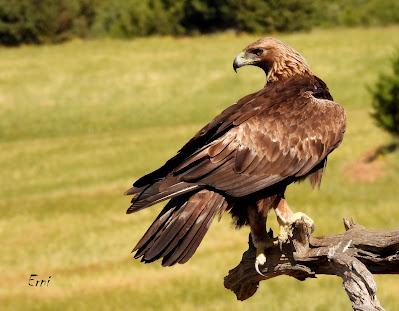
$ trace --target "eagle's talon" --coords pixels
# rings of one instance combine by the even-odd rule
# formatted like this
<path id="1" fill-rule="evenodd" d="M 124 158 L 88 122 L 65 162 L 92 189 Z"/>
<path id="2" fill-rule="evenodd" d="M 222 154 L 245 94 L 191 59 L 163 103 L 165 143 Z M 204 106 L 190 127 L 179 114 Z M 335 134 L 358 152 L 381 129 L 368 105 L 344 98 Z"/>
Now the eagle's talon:
<path id="1" fill-rule="evenodd" d="M 278 241 L 277 237 L 273 238 L 271 238 L 267 239 L 261 243 L 257 243 L 256 252 L 255 269 L 260 275 L 265 276 L 265 275 L 261 273 L 259 267 L 264 265 L 266 263 L 267 259 L 265 254 L 266 250 L 273 247 L 277 245 Z"/>
<path id="2" fill-rule="evenodd" d="M 260 272 L 259 266 L 263 266 L 266 262 L 266 257 L 264 253 L 258 253 L 255 262 L 255 269 L 257 272 L 259 274 L 263 276 L 266 276 Z"/>

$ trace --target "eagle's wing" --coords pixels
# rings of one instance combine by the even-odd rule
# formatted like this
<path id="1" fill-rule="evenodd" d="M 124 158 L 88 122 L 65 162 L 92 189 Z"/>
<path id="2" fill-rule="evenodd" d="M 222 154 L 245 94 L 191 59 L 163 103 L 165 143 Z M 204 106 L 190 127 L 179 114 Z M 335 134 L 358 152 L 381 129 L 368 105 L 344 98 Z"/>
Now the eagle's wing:
<path id="1" fill-rule="evenodd" d="M 232 122 L 233 126 L 221 136 L 187 158 L 174 168 L 172 174 L 177 176 L 179 180 L 192 184 L 209 186 L 235 197 L 245 196 L 270 186 L 290 177 L 299 178 L 307 175 L 319 164 L 324 161 L 328 154 L 339 145 L 342 140 L 345 129 L 345 114 L 343 108 L 332 101 L 313 97 L 311 92 L 301 92 L 299 96 L 285 98 L 285 102 L 277 105 L 254 106 L 255 114 L 240 114 L 236 112 Z"/>
<path id="2" fill-rule="evenodd" d="M 173 170 L 177 166 L 208 146 L 208 144 L 228 131 L 228 130 L 254 115 L 258 112 L 259 106 L 264 105 L 262 106 L 270 105 L 271 101 L 264 98 L 262 104 L 260 101 L 263 90 L 256 92 L 248 95 L 242 98 L 236 103 L 228 107 L 200 130 L 181 148 L 175 156 L 170 159 L 162 166 L 158 169 L 142 177 L 132 185 L 137 188 L 145 187 L 145 186 L 163 178 Z"/>

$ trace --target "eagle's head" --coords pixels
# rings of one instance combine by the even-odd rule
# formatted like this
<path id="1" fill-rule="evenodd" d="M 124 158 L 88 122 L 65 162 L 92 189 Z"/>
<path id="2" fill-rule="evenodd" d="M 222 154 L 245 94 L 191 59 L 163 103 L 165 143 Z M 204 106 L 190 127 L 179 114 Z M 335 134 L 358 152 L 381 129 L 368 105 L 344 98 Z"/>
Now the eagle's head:
<path id="1" fill-rule="evenodd" d="M 266 37 L 248 45 L 242 52 L 238 54 L 233 63 L 233 67 L 236 72 L 238 68 L 247 65 L 253 65 L 259 67 L 265 71 L 267 78 L 267 82 L 275 81 L 283 78 L 292 76 L 296 74 L 303 74 L 311 72 L 304 58 L 295 50 L 286 44 L 276 39 L 270 37 Z"/>

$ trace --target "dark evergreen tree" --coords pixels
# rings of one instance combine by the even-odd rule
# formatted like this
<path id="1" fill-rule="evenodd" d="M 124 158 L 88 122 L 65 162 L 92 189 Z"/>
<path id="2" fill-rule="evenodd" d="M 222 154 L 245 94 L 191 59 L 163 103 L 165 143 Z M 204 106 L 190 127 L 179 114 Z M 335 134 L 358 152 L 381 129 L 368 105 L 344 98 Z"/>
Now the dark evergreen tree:
<path id="1" fill-rule="evenodd" d="M 373 109 L 372 115 L 377 125 L 393 135 L 395 139 L 399 141 L 399 50 L 396 55 L 392 60 L 392 72 L 389 74 L 381 74 L 375 86 L 372 90 L 373 101 L 372 105 Z"/>

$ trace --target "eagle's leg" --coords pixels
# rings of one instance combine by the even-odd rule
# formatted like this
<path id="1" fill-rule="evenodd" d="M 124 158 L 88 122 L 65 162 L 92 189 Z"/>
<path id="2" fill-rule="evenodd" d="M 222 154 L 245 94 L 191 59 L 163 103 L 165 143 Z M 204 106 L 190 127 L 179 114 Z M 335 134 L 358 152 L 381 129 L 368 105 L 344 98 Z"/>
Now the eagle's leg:
<path id="1" fill-rule="evenodd" d="M 266 257 L 265 252 L 267 248 L 273 246 L 273 239 L 268 236 L 266 228 L 267 214 L 269 210 L 268 208 L 264 208 L 264 202 L 258 201 L 257 203 L 248 207 L 248 219 L 251 232 L 252 241 L 256 249 L 256 254 L 255 269 L 260 275 L 259 266 L 266 263 Z"/>
<path id="2" fill-rule="evenodd" d="M 303 219 L 307 225 L 308 228 L 310 228 L 311 234 L 314 230 L 314 221 L 310 217 L 305 214 L 301 212 L 294 213 L 289 207 L 287 202 L 285 199 L 281 199 L 279 203 L 275 209 L 274 209 L 276 214 L 280 229 L 278 237 L 279 242 L 280 246 L 285 243 L 291 238 L 292 238 L 293 226 L 298 220 Z"/>

